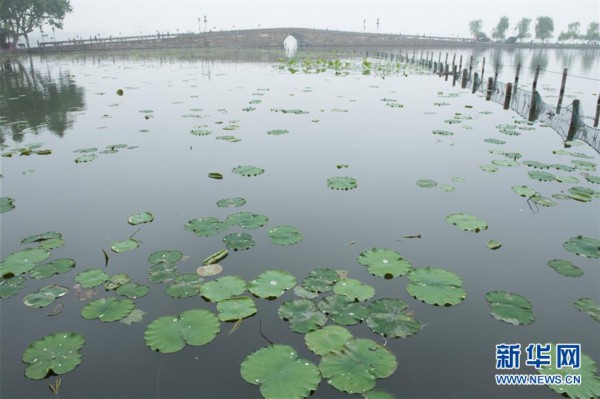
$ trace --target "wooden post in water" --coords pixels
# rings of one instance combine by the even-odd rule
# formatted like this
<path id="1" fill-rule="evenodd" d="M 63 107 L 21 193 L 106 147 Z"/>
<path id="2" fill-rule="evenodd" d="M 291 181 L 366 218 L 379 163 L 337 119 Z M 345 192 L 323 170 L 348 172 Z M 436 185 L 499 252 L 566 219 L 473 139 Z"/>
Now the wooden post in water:
<path id="1" fill-rule="evenodd" d="M 462 71 L 462 60 L 463 56 L 461 54 L 460 58 L 458 70 L 459 72 Z"/>
<path id="2" fill-rule="evenodd" d="M 452 85 L 454 87 L 456 83 L 457 71 L 457 65 L 455 64 L 452 65 L 453 70 L 453 74 Z"/>
<path id="3" fill-rule="evenodd" d="M 515 78 L 514 85 L 515 89 L 516 89 L 518 84 L 520 71 L 521 66 L 520 62 L 517 66 Z"/>
<path id="4" fill-rule="evenodd" d="M 468 72 L 467 68 L 464 68 L 462 73 L 461 88 L 464 89 L 466 88 L 467 84 L 467 80 Z"/>
<path id="5" fill-rule="evenodd" d="M 568 135 L 567 136 L 566 141 L 571 141 L 574 139 L 577 129 L 579 125 L 580 109 L 580 99 L 574 99 L 572 105 L 572 112 L 571 119 L 569 127 Z"/>
<path id="6" fill-rule="evenodd" d="M 484 56 L 483 58 L 483 62 L 482 67 L 481 78 L 483 81 L 485 66 L 486 59 Z"/>
<path id="7" fill-rule="evenodd" d="M 561 85 L 558 102 L 556 110 L 556 114 L 559 114 L 560 112 L 564 94 L 566 81 L 567 75 L 567 68 L 564 68 L 562 78 Z"/>
<path id="8" fill-rule="evenodd" d="M 491 99 L 491 97 L 493 89 L 494 82 L 494 78 L 490 77 L 488 79 L 488 83 L 486 97 L 486 101 L 492 100 Z"/>
<path id="9" fill-rule="evenodd" d="M 512 85 L 509 81 L 506 85 L 506 90 L 504 103 L 503 108 L 504 110 L 508 110 L 510 105 L 511 99 L 512 89 Z"/>
<path id="10" fill-rule="evenodd" d="M 446 65 L 448 61 L 448 53 L 446 53 L 445 62 Z"/>
<path id="11" fill-rule="evenodd" d="M 456 53 L 454 53 L 452 63 L 453 67 L 455 65 L 456 55 Z"/>
<path id="12" fill-rule="evenodd" d="M 599 94 L 597 102 L 596 111 L 593 127 L 598 127 L 600 115 L 600 94 Z"/>
<path id="13" fill-rule="evenodd" d="M 495 88 L 496 86 L 498 74 L 499 65 L 497 61 L 496 64 L 494 77 L 493 86 Z"/>
<path id="14" fill-rule="evenodd" d="M 441 61 L 441 52 L 440 50 L 438 60 L 438 65 Z"/>
<path id="15" fill-rule="evenodd" d="M 536 90 L 540 67 L 538 65 L 535 72 L 531 95 L 531 103 L 530 107 L 528 120 L 531 122 L 535 120 L 535 116 L 537 107 L 537 98 L 538 94 Z"/>
<path id="16" fill-rule="evenodd" d="M 470 58 L 469 67 L 469 80 L 472 72 L 472 63 L 473 57 L 471 54 Z"/>
<path id="17" fill-rule="evenodd" d="M 477 89 L 477 85 L 479 77 L 478 76 L 477 72 L 474 73 L 472 89 L 472 93 L 475 93 Z"/>
<path id="18" fill-rule="evenodd" d="M 536 67 L 533 84 L 532 91 L 532 93 L 535 92 L 537 85 L 538 78 L 540 69 L 540 67 L 538 64 Z"/>
<path id="19" fill-rule="evenodd" d="M 445 81 L 449 80 L 448 79 L 449 71 L 449 66 L 446 62 L 445 67 Z"/>

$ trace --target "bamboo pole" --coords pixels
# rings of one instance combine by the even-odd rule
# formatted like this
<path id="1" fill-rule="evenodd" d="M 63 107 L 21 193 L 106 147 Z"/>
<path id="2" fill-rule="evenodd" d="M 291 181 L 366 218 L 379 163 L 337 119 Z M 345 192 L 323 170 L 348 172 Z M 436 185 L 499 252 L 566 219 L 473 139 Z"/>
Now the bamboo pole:
<path id="1" fill-rule="evenodd" d="M 512 86 L 513 86 L 509 81 L 506 85 L 506 91 L 504 103 L 503 108 L 504 110 L 508 110 L 510 105 L 512 92 Z"/>
<path id="2" fill-rule="evenodd" d="M 566 81 L 567 75 L 567 68 L 564 68 L 562 78 L 558 101 L 556 110 L 556 114 L 560 113 L 562 103 L 565 90 Z"/>

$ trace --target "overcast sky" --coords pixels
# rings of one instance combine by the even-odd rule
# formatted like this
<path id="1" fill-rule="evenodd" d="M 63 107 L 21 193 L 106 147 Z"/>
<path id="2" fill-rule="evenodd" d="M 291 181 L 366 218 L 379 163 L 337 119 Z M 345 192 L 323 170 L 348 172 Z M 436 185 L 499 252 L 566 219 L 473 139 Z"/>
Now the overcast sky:
<path id="1" fill-rule="evenodd" d="M 362 31 L 366 19 L 366 31 L 377 32 L 376 18 L 380 18 L 379 32 L 470 37 L 468 26 L 470 20 L 479 19 L 483 20 L 483 31 L 489 34 L 502 15 L 506 15 L 510 22 L 509 36 L 517 21 L 524 17 L 532 18 L 531 30 L 538 16 L 548 16 L 554 19 L 555 28 L 554 37 L 567 28 L 567 24 L 576 21 L 580 22 L 584 33 L 589 23 L 600 19 L 600 0 L 567 0 L 555 1 L 533 0 L 481 0 L 475 1 L 429 0 L 361 1 L 335 0 L 325 1 L 301 0 L 258 1 L 244 0 L 220 0 L 216 1 L 188 0 L 70 0 L 74 11 L 65 18 L 63 32 L 56 32 L 57 40 L 78 35 L 85 37 L 97 35 L 106 36 L 149 34 L 157 32 L 178 32 L 197 31 L 204 26 L 197 19 L 207 17 L 209 30 L 240 28 L 277 27 L 300 27 Z"/>

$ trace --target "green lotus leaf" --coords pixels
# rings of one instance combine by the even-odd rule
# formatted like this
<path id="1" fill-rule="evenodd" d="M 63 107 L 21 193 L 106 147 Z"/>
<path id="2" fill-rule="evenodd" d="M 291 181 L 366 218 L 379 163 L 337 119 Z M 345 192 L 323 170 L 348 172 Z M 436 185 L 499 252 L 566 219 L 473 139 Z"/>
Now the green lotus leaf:
<path id="1" fill-rule="evenodd" d="M 491 172 L 497 172 L 498 168 L 496 166 L 492 165 L 480 165 L 479 167 L 482 171 Z"/>
<path id="2" fill-rule="evenodd" d="M 541 206 L 548 207 L 557 206 L 556 202 L 549 198 L 536 194 L 530 198 L 534 203 Z"/>
<path id="3" fill-rule="evenodd" d="M 262 227 L 267 224 L 268 218 L 264 215 L 257 214 L 250 212 L 239 212 L 228 216 L 224 221 L 230 225 L 236 225 L 242 228 L 247 229 L 254 229 Z"/>
<path id="4" fill-rule="evenodd" d="M 289 133 L 289 131 L 284 129 L 273 129 L 275 130 L 271 130 L 267 131 L 267 134 L 272 135 L 281 135 Z"/>
<path id="5" fill-rule="evenodd" d="M 306 289 L 300 285 L 297 286 L 293 288 L 294 294 L 300 298 L 309 299 L 313 299 L 318 297 L 320 293 L 313 292 Z"/>
<path id="6" fill-rule="evenodd" d="M 166 262 L 162 263 L 158 263 L 150 267 L 148 271 L 148 275 L 149 281 L 155 283 L 159 283 L 168 282 L 174 280 L 179 274 L 176 265 Z"/>
<path id="7" fill-rule="evenodd" d="M 53 303 L 55 299 L 63 296 L 69 291 L 68 288 L 63 287 L 55 285 L 49 285 L 42 288 L 36 292 L 26 295 L 23 300 L 24 304 L 29 307 L 43 308 Z"/>
<path id="8" fill-rule="evenodd" d="M 424 188 L 431 188 L 436 187 L 438 183 L 436 181 L 428 179 L 419 179 L 421 180 L 417 180 L 417 186 Z"/>
<path id="9" fill-rule="evenodd" d="M 343 348 L 345 343 L 352 339 L 353 337 L 349 330 L 340 326 L 326 326 L 324 328 L 310 332 L 305 335 L 305 342 L 308 348 L 317 355 L 322 356 L 330 352 L 338 351 Z"/>
<path id="10" fill-rule="evenodd" d="M 174 283 L 165 288 L 165 292 L 170 296 L 174 298 L 186 298 L 199 295 L 200 293 L 200 289 L 203 279 L 195 273 L 189 273 L 178 276 L 174 279 Z"/>
<path id="11" fill-rule="evenodd" d="M 456 213 L 447 216 L 446 221 L 452 224 L 465 231 L 479 232 L 488 228 L 487 223 L 481 220 L 474 216 L 463 213 Z"/>
<path id="12" fill-rule="evenodd" d="M 460 177 L 453 177 L 452 176 L 451 181 L 455 182 L 459 182 L 460 183 L 465 182 L 465 179 Z"/>
<path id="13" fill-rule="evenodd" d="M 531 324 L 534 320 L 531 302 L 526 298 L 520 295 L 504 291 L 492 291 L 485 294 L 486 301 L 491 305 L 491 315 L 498 320 L 500 320 L 514 325 L 523 324 Z"/>
<path id="14" fill-rule="evenodd" d="M 444 130 L 433 130 L 432 133 L 438 135 L 449 136 L 454 135 L 454 133 L 450 131 Z"/>
<path id="15" fill-rule="evenodd" d="M 368 285 L 362 283 L 358 280 L 349 278 L 345 278 L 337 282 L 334 287 L 333 290 L 335 294 L 342 295 L 352 300 L 358 301 L 360 302 L 365 301 L 373 297 L 375 293 L 375 289 Z"/>
<path id="16" fill-rule="evenodd" d="M 210 130 L 202 129 L 192 129 L 190 132 L 191 134 L 199 136 L 203 136 L 210 135 L 212 132 Z"/>
<path id="17" fill-rule="evenodd" d="M 571 196 L 561 193 L 556 193 L 558 194 L 553 194 L 552 197 L 553 198 L 560 200 L 568 200 L 572 199 Z"/>
<path id="18" fill-rule="evenodd" d="M 236 251 L 241 250 L 246 250 L 251 248 L 255 246 L 255 242 L 250 234 L 246 233 L 234 233 L 224 236 L 223 241 L 225 245 L 228 249 Z"/>
<path id="19" fill-rule="evenodd" d="M 184 230 L 194 232 L 197 236 L 202 237 L 207 237 L 216 235 L 224 231 L 228 228 L 228 224 L 217 219 L 213 217 L 204 217 L 206 218 L 193 219 L 187 222 L 188 223 L 184 226 Z"/>
<path id="20" fill-rule="evenodd" d="M 152 222 L 154 220 L 154 216 L 149 212 L 143 212 L 130 216 L 128 219 L 128 223 L 131 225 L 135 225 Z"/>
<path id="21" fill-rule="evenodd" d="M 200 295 L 212 302 L 218 302 L 236 296 L 240 295 L 246 291 L 247 285 L 245 281 L 240 276 L 225 276 L 218 279 L 203 284 L 200 288 Z"/>
<path id="22" fill-rule="evenodd" d="M 19 292 L 24 287 L 27 280 L 26 277 L 16 276 L 9 278 L 0 278 L 0 299 L 8 298 L 13 296 Z"/>
<path id="23" fill-rule="evenodd" d="M 260 392 L 265 399 L 298 399 L 307 397 L 316 390 L 322 377 L 318 368 L 306 359 L 300 358 L 295 350 L 288 345 L 274 344 L 260 349 L 246 357 L 241 365 L 241 377 L 249 383 L 260 386 Z"/>
<path id="24" fill-rule="evenodd" d="M 522 197 L 528 198 L 534 196 L 536 193 L 536 191 L 528 186 L 523 185 L 521 186 L 513 186 L 512 189 L 513 192 Z"/>
<path id="25" fill-rule="evenodd" d="M 596 171 L 596 164 L 592 162 L 576 160 L 574 160 L 570 161 L 574 164 L 576 169 L 588 171 Z"/>
<path id="26" fill-rule="evenodd" d="M 179 261 L 183 256 L 183 252 L 176 250 L 160 250 L 152 253 L 148 258 L 149 262 L 155 265 L 161 263 L 167 263 L 174 264 Z"/>
<path id="27" fill-rule="evenodd" d="M 308 275 L 302 282 L 302 287 L 309 291 L 316 293 L 319 293 L 331 291 L 333 289 L 333 285 L 340 279 L 339 274 L 334 270 L 327 268 L 319 268 L 311 271 Z"/>
<path id="28" fill-rule="evenodd" d="M 457 275 L 446 270 L 437 268 L 425 267 L 426 268 L 415 269 L 408 277 L 410 281 L 407 290 L 412 296 L 419 300 L 428 304 L 444 306 L 455 305 L 465 300 L 466 294 L 462 286 L 462 280 Z"/>
<path id="29" fill-rule="evenodd" d="M 535 180 L 543 181 L 546 182 L 551 181 L 555 181 L 556 177 L 552 174 L 548 172 L 540 171 L 529 171 L 528 173 L 529 177 Z"/>
<path id="30" fill-rule="evenodd" d="M 231 142 L 238 142 L 242 140 L 234 136 L 228 135 L 224 135 L 226 136 L 220 136 L 214 137 L 218 140 L 221 140 Z"/>
<path id="31" fill-rule="evenodd" d="M 378 378 L 386 378 L 392 375 L 398 366 L 394 355 L 382 346 L 371 340 L 367 339 L 354 339 L 346 342 L 342 350 L 328 353 L 323 356 L 319 366 L 322 375 L 328 382 L 332 386 L 339 390 L 353 394 L 366 392 L 372 389 L 375 385 Z"/>
<path id="32" fill-rule="evenodd" d="M 337 190 L 344 190 L 346 191 L 354 189 L 357 187 L 357 179 L 350 177 L 332 177 L 327 180 L 327 186 L 332 189 Z"/>
<path id="33" fill-rule="evenodd" d="M 486 245 L 487 245 L 488 248 L 492 250 L 495 250 L 499 249 L 502 245 L 503 244 L 495 240 L 489 240 Z"/>
<path id="34" fill-rule="evenodd" d="M 560 182 L 561 183 L 569 183 L 574 184 L 579 183 L 579 180 L 577 178 L 570 176 L 555 176 L 556 181 Z"/>
<path id="35" fill-rule="evenodd" d="M 0 213 L 4 213 L 13 210 L 15 207 L 14 202 L 16 201 L 12 198 L 8 197 L 0 197 Z"/>
<path id="36" fill-rule="evenodd" d="M 497 166 L 506 167 L 515 167 L 521 165 L 517 162 L 512 160 L 502 159 L 494 159 L 496 160 L 492 160 L 492 163 Z"/>
<path id="37" fill-rule="evenodd" d="M 114 252 L 119 253 L 135 249 L 139 247 L 139 241 L 136 240 L 132 238 L 122 241 L 114 242 L 111 246 L 111 250 Z"/>
<path id="38" fill-rule="evenodd" d="M 147 313 L 139 309 L 133 309 L 126 317 L 122 318 L 119 322 L 127 325 L 130 325 L 134 323 L 141 323 L 143 320 L 143 316 Z"/>
<path id="39" fill-rule="evenodd" d="M 589 175 L 589 174 L 585 176 L 585 177 L 588 182 L 596 184 L 600 184 L 600 176 Z"/>
<path id="40" fill-rule="evenodd" d="M 39 279 L 44 279 L 56 274 L 66 273 L 74 268 L 76 264 L 75 260 L 66 258 L 62 258 L 54 260 L 48 263 L 39 265 L 33 268 L 30 273 L 32 278 Z"/>
<path id="41" fill-rule="evenodd" d="M 594 321 L 600 322 L 600 304 L 591 299 L 587 298 L 579 298 L 574 304 L 577 309 L 582 312 L 590 316 Z"/>
<path id="42" fill-rule="evenodd" d="M 418 321 L 414 319 L 412 312 L 407 309 L 408 305 L 400 299 L 385 298 L 373 301 L 369 307 L 369 315 L 366 319 L 367 325 L 375 332 L 387 337 L 397 338 L 395 337 L 405 338 L 420 331 L 421 325 Z"/>
<path id="43" fill-rule="evenodd" d="M 558 374 L 562 376 L 562 381 L 568 381 L 566 376 L 581 375 L 581 385 L 569 385 L 565 384 L 559 385 L 548 385 L 548 387 L 557 393 L 575 399 L 592 399 L 600 397 L 600 379 L 595 361 L 585 353 L 581 353 L 580 358 L 580 368 L 576 369 L 569 367 L 565 367 L 557 368 L 557 356 L 550 356 L 551 361 L 551 365 L 547 366 L 542 366 L 537 372 L 544 375 L 556 375 Z M 551 344 L 550 353 L 554 355 L 556 352 L 556 344 Z"/>
<path id="44" fill-rule="evenodd" d="M 368 309 L 362 304 L 341 295 L 333 295 L 323 298 L 318 304 L 318 309 L 327 314 L 331 320 L 337 324 L 344 325 L 352 325 L 357 324 L 363 320 L 368 316 Z"/>
<path id="45" fill-rule="evenodd" d="M 58 232 L 50 231 L 48 232 L 47 232 L 30 236 L 27 237 L 22 240 L 21 243 L 22 244 L 36 243 L 52 239 L 60 239 L 62 238 L 62 234 Z"/>
<path id="46" fill-rule="evenodd" d="M 66 373 L 72 370 L 81 363 L 81 355 L 79 351 L 85 343 L 84 337 L 79 334 L 72 332 L 61 332 L 46 336 L 30 345 L 23 354 L 22 359 L 24 363 L 28 364 L 25 370 L 25 374 L 27 378 L 38 380 L 44 378 L 50 374 L 61 375 Z"/>
<path id="47" fill-rule="evenodd" d="M 591 258 L 600 258 L 600 240 L 595 239 L 590 237 L 581 236 L 571 237 L 567 242 L 563 243 L 563 247 L 568 251 L 580 256 Z"/>
<path id="48" fill-rule="evenodd" d="M 289 321 L 291 330 L 300 333 L 306 333 L 317 329 L 323 326 L 327 323 L 327 317 L 322 313 L 319 310 L 314 302 L 308 299 L 297 299 L 284 302 L 279 308 L 278 313 L 279 317 L 284 320 Z"/>
<path id="49" fill-rule="evenodd" d="M 125 317 L 134 309 L 135 305 L 133 301 L 129 299 L 119 299 L 110 297 L 112 298 L 102 298 L 89 303 L 82 309 L 81 314 L 84 319 L 95 319 L 97 318 L 104 322 L 113 322 L 121 319 Z"/>
<path id="50" fill-rule="evenodd" d="M 387 392 L 373 389 L 369 391 L 362 394 L 364 399 L 395 399 L 394 396 Z"/>
<path id="51" fill-rule="evenodd" d="M 81 148 L 83 149 L 79 149 L 72 151 L 75 153 L 89 153 L 96 152 L 99 150 L 96 148 Z"/>
<path id="52" fill-rule="evenodd" d="M 75 163 L 85 163 L 90 162 L 98 158 L 98 155 L 94 154 L 87 154 L 89 155 L 84 155 L 80 156 L 75 159 Z"/>
<path id="53" fill-rule="evenodd" d="M 220 323 L 217 317 L 211 312 L 207 310 L 194 309 L 183 312 L 177 316 L 167 316 L 156 319 L 148 325 L 144 335 L 145 342 L 151 349 L 163 353 L 174 353 L 184 348 L 186 344 L 194 346 L 204 345 L 210 342 L 216 337 L 220 330 Z"/>
<path id="54" fill-rule="evenodd" d="M 254 301 L 251 297 L 241 296 L 237 297 L 228 298 L 218 302 L 216 306 L 218 312 L 218 316 L 221 321 L 237 321 L 251 316 L 257 313 L 257 309 Z"/>
<path id="55" fill-rule="evenodd" d="M 298 243 L 303 240 L 303 236 L 296 227 L 289 226 L 278 226 L 269 230 L 268 234 L 274 244 L 281 245 L 290 245 Z"/>
<path id="56" fill-rule="evenodd" d="M 53 239 L 51 239 L 45 240 L 40 242 L 38 247 L 45 250 L 52 250 L 61 247 L 65 244 L 65 241 L 61 239 L 57 238 Z"/>
<path id="57" fill-rule="evenodd" d="M 75 278 L 75 282 L 80 284 L 82 288 L 92 288 L 104 283 L 110 276 L 104 272 L 100 269 L 88 269 L 78 274 Z"/>
<path id="58" fill-rule="evenodd" d="M 567 260 L 557 259 L 552 260 L 548 261 L 548 265 L 552 268 L 558 273 L 564 276 L 571 277 L 580 277 L 584 274 L 582 270 L 571 262 Z"/>
<path id="59" fill-rule="evenodd" d="M 310 112 L 299 109 L 276 109 L 272 108 L 271 111 L 274 112 L 279 112 L 285 114 L 294 114 L 298 115 L 303 114 L 307 114 Z"/>
<path id="60" fill-rule="evenodd" d="M 21 251 L 15 252 L 6 257 L 4 261 L 0 262 L 0 276 L 3 277 L 22 274 L 29 272 L 35 265 L 47 259 L 51 254 L 46 250 L 38 248 L 27 248 Z"/>
<path id="61" fill-rule="evenodd" d="M 357 258 L 357 262 L 367 267 L 369 273 L 380 277 L 389 278 L 407 275 L 412 269 L 411 263 L 406 260 L 397 252 L 393 250 L 384 248 L 373 248 L 363 252 Z"/>
<path id="62" fill-rule="evenodd" d="M 232 172 L 238 174 L 242 176 L 247 177 L 262 175 L 265 171 L 263 168 L 258 167 L 250 165 L 241 165 L 232 169 Z"/>
<path id="63" fill-rule="evenodd" d="M 569 194 L 571 198 L 583 202 L 587 202 L 591 201 L 593 197 L 600 198 L 600 193 L 592 189 L 587 188 L 583 187 L 573 187 L 569 189 Z"/>
<path id="64" fill-rule="evenodd" d="M 254 295 L 258 297 L 268 299 L 280 297 L 287 290 L 293 288 L 296 284 L 296 279 L 292 274 L 285 270 L 266 270 L 255 279 L 248 282 L 248 290 Z"/>
<path id="65" fill-rule="evenodd" d="M 441 189 L 446 192 L 451 192 L 455 191 L 455 188 L 453 186 L 447 185 L 443 185 L 442 184 Z"/>
<path id="66" fill-rule="evenodd" d="M 502 145 L 506 143 L 505 141 L 495 139 L 491 138 L 487 138 L 489 139 L 484 139 L 484 143 L 485 142 L 493 144 Z"/>
<path id="67" fill-rule="evenodd" d="M 124 273 L 119 273 L 109 277 L 104 283 L 104 288 L 107 290 L 115 290 L 121 286 L 126 284 L 130 282 L 131 278 L 128 274 Z"/>
<path id="68" fill-rule="evenodd" d="M 243 198 L 239 197 L 236 197 L 232 198 L 228 198 L 222 199 L 218 201 L 216 203 L 218 207 L 238 207 L 242 206 L 246 204 L 246 200 Z"/>
<path id="69" fill-rule="evenodd" d="M 524 165 L 538 169 L 548 169 L 552 166 L 551 165 L 543 163 L 536 161 L 525 161 L 521 163 Z"/>
<path id="70" fill-rule="evenodd" d="M 223 179 L 223 175 L 221 173 L 215 172 L 211 172 L 207 174 L 209 178 L 220 180 Z"/>
<path id="71" fill-rule="evenodd" d="M 124 296 L 130 299 L 136 299 L 145 296 L 149 291 L 149 286 L 142 285 L 135 283 L 127 283 L 120 286 L 116 289 L 116 294 L 119 295 Z"/>

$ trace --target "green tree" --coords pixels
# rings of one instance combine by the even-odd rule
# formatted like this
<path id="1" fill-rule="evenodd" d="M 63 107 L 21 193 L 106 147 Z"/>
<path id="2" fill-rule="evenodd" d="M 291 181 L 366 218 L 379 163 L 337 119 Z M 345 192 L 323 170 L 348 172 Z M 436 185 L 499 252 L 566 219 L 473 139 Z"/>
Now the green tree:
<path id="1" fill-rule="evenodd" d="M 600 27 L 600 23 L 596 22 L 593 22 L 588 25 L 587 32 L 585 36 L 585 39 L 589 41 L 599 41 L 600 39 L 600 31 L 599 33 Z"/>
<path id="2" fill-rule="evenodd" d="M 544 41 L 552 37 L 552 34 L 554 30 L 554 26 L 553 19 L 545 16 L 537 17 L 535 29 L 536 38 Z"/>
<path id="3" fill-rule="evenodd" d="M 496 27 L 493 29 L 492 34 L 492 38 L 499 40 L 503 40 L 505 38 L 505 34 L 509 27 L 509 21 L 508 17 L 504 16 L 502 16 Z"/>
<path id="4" fill-rule="evenodd" d="M 29 48 L 29 41 L 28 34 L 45 24 L 61 29 L 63 20 L 66 14 L 73 11 L 69 0 L 0 0 L 0 22 L 11 37 L 15 46 L 20 36 L 24 36 Z"/>
<path id="5" fill-rule="evenodd" d="M 531 22 L 531 18 L 523 18 L 518 22 L 516 27 L 518 31 L 517 38 L 518 39 L 525 39 L 530 37 L 529 28 Z"/>
<path id="6" fill-rule="evenodd" d="M 568 31 L 566 32 L 561 32 L 558 38 L 559 41 L 574 39 L 578 39 L 580 38 L 580 34 L 579 30 L 581 25 L 579 22 L 576 22 L 568 24 Z"/>
<path id="7" fill-rule="evenodd" d="M 472 20 L 471 22 L 470 20 L 469 27 L 470 31 L 473 36 L 476 37 L 480 36 L 482 27 L 482 20 Z"/>

